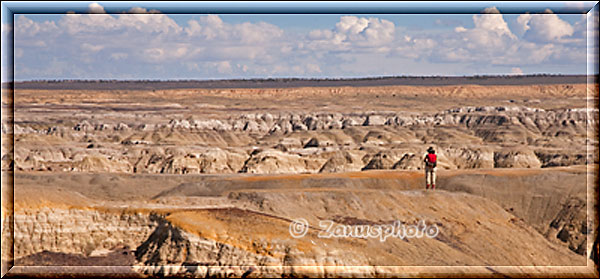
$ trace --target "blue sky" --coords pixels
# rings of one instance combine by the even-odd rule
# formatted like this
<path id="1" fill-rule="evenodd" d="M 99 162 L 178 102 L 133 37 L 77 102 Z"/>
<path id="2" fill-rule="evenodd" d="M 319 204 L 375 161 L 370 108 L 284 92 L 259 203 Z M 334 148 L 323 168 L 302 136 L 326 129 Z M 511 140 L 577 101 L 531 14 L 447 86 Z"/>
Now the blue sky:
<path id="1" fill-rule="evenodd" d="M 14 32 L 15 80 L 48 79 L 210 79 L 288 77 L 361 77 L 365 76 L 523 74 L 538 73 L 585 74 L 588 54 L 594 50 L 587 45 L 587 15 L 578 14 L 500 14 L 505 8 L 491 3 L 482 14 L 320 14 L 168 14 L 156 13 L 142 3 L 138 6 L 120 2 L 120 9 L 137 13 L 105 14 L 116 8 L 109 3 L 78 3 L 73 10 L 79 12 L 94 12 L 89 14 L 14 14 L 14 30 L 3 18 L 3 35 Z M 575 3 L 568 7 L 579 7 L 590 4 Z M 3 55 L 3 72 L 7 61 Z"/>

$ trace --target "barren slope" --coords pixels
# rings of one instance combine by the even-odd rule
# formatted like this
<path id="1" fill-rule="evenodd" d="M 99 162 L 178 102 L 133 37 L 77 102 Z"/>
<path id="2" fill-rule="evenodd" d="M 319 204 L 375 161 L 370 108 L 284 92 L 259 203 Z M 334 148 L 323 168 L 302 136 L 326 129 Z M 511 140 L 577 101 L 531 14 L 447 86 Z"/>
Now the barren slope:
<path id="1" fill-rule="evenodd" d="M 376 266 L 491 266 L 491 270 L 519 274 L 528 269 L 504 270 L 492 266 L 525 266 L 534 265 L 583 266 L 579 269 L 566 267 L 562 271 L 570 274 L 586 272 L 587 258 L 570 251 L 567 246 L 547 239 L 539 231 L 538 220 L 547 220 L 552 212 L 530 209 L 511 193 L 520 188 L 518 181 L 557 181 L 555 188 L 547 183 L 538 188 L 556 203 L 571 196 L 580 197 L 584 187 L 579 190 L 559 186 L 585 179 L 585 168 L 563 168 L 538 170 L 481 170 L 440 172 L 440 189 L 451 189 L 456 192 L 422 190 L 422 173 L 406 171 L 369 171 L 341 174 L 255 176 L 172 176 L 163 183 L 147 183 L 153 179 L 161 179 L 162 175 L 132 175 L 86 174 L 56 175 L 52 180 L 48 174 L 17 174 L 15 229 L 17 265 L 27 265 L 35 255 L 44 251 L 80 254 L 96 257 L 124 248 L 135 254 L 139 272 L 154 274 L 210 274 L 222 276 L 230 272 L 239 276 L 250 271 L 256 275 L 271 276 L 285 274 L 322 276 L 341 273 L 370 276 L 393 276 L 405 269 L 382 269 Z M 438 226 L 440 234 L 433 238 L 388 239 L 320 238 L 323 229 L 318 226 L 320 220 L 330 220 L 339 225 L 384 225 L 399 221 L 408 225 L 421 221 Z M 306 237 L 295 239 L 289 235 L 290 220 L 303 217 L 312 225 Z M 97 181 L 113 181 L 110 195 L 98 190 Z M 144 189 L 144 194 L 133 200 L 127 194 L 133 188 Z M 444 273 L 440 270 L 414 267 L 413 271 Z M 490 190 L 475 193 L 485 198 L 466 193 L 476 188 Z M 515 211 L 505 210 L 505 202 L 515 204 Z M 30 194 L 34 192 L 45 193 L 41 197 Z M 239 268 L 223 269 L 223 266 L 239 266 Z M 524 213 L 539 212 L 539 217 Z M 496 185 L 514 185 L 504 189 Z M 293 269 L 302 264 L 306 269 Z M 345 267 L 332 270 L 332 265 Z M 159 268 L 168 264 L 169 269 Z"/>

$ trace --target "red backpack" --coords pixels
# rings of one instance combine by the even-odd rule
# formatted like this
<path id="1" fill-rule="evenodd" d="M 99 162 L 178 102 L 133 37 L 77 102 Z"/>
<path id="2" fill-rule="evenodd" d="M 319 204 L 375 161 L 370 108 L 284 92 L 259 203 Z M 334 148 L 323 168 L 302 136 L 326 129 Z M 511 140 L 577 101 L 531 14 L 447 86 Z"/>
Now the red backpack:
<path id="1" fill-rule="evenodd" d="M 437 157 L 436 154 L 435 154 L 429 153 L 431 154 L 427 154 L 426 161 L 427 166 L 431 168 L 435 168 L 437 164 L 436 161 L 437 161 Z"/>

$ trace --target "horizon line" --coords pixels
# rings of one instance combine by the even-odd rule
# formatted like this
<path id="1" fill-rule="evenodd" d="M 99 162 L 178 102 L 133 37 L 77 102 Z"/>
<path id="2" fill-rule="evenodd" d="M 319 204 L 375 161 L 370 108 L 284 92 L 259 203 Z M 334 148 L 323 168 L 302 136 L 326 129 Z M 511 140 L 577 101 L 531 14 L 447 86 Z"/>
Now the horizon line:
<path id="1" fill-rule="evenodd" d="M 254 77 L 244 78 L 240 77 L 236 78 L 208 78 L 204 79 L 184 78 L 179 79 L 177 78 L 164 79 L 142 78 L 117 79 L 115 78 L 73 78 L 51 79 L 30 79 L 14 81 L 3 81 L 2 83 L 49 82 L 93 82 L 97 81 L 126 82 L 134 82 L 138 81 L 153 82 L 161 82 L 194 81 L 199 82 L 222 81 L 261 81 L 284 80 L 305 80 L 309 81 L 320 80 L 333 80 L 337 81 L 352 80 L 388 79 L 399 78 L 487 78 L 491 77 L 496 78 L 500 77 L 505 78 L 513 78 L 536 77 L 544 76 L 563 77 L 587 76 L 590 77 L 598 76 L 600 74 L 565 74 L 547 73 L 525 74 L 512 74 L 508 73 L 506 74 L 457 75 L 404 75 L 382 76 L 368 76 L 346 77 Z"/>

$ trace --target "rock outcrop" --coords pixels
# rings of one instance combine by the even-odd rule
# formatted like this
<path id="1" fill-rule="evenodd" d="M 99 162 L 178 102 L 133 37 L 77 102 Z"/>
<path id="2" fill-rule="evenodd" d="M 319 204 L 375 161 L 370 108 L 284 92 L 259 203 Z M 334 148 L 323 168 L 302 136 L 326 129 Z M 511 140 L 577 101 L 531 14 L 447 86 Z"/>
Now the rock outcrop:
<path id="1" fill-rule="evenodd" d="M 501 168 L 538 168 L 543 166 L 532 150 L 522 149 L 520 150 L 510 150 L 498 151 L 494 153 L 494 167 Z"/>
<path id="2" fill-rule="evenodd" d="M 16 148 L 13 161 L 3 154 L 3 166 L 7 167 L 11 164 L 18 170 L 84 172 L 162 173 L 182 174 L 203 173 L 266 173 L 336 171 L 363 169 L 420 169 L 416 159 L 430 145 L 436 146 L 440 157 L 440 167 L 445 169 L 482 168 L 533 168 L 598 163 L 597 153 L 587 154 L 587 146 L 594 148 L 598 143 L 593 137 L 597 132 L 597 110 L 572 109 L 552 110 L 534 109 L 526 107 L 485 107 L 465 107 L 434 113 L 406 113 L 374 112 L 343 114 L 339 113 L 277 114 L 242 114 L 225 119 L 173 119 L 164 124 L 124 123 L 100 123 L 96 120 L 84 120 L 71 127 L 55 126 L 48 128 L 15 124 Z M 256 148 L 265 149 L 263 153 L 252 154 Z M 358 152 L 364 155 L 358 160 L 353 154 Z"/>

